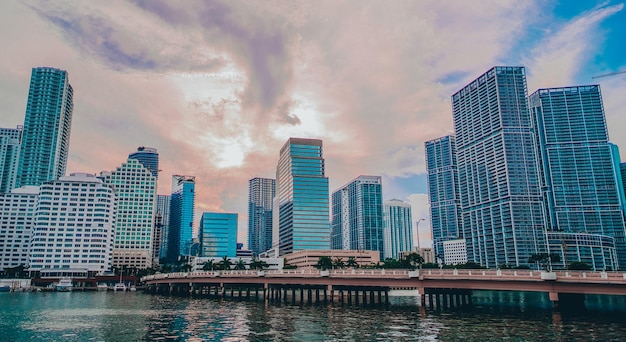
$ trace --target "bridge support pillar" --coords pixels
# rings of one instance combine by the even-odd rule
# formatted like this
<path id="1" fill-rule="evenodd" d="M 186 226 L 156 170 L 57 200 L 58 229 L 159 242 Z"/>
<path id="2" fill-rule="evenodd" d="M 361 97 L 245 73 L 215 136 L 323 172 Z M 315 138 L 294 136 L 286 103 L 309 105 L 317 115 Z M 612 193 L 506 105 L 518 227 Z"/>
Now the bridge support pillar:
<path id="1" fill-rule="evenodd" d="M 556 292 L 549 292 L 549 299 L 553 304 L 555 308 L 558 307 L 559 299 L 559 294 Z"/>

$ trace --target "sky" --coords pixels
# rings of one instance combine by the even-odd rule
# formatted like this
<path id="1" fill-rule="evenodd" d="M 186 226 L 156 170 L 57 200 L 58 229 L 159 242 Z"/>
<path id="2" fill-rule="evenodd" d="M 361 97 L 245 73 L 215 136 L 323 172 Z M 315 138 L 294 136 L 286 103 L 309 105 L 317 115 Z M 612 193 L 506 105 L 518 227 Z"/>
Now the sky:
<path id="1" fill-rule="evenodd" d="M 575 0 L 505 1 L 472 0 L 376 1 L 361 0 L 335 1 L 185 1 L 145 0 L 123 1 L 70 1 L 4 0 L 0 2 L 0 127 L 13 127 L 23 124 L 31 68 L 45 65 L 67 70 L 75 93 L 68 172 L 97 173 L 119 167 L 138 146 L 157 147 L 160 157 L 159 194 L 170 194 L 172 174 L 196 176 L 196 225 L 203 211 L 239 213 L 239 241 L 247 243 L 247 181 L 254 177 L 274 178 L 280 147 L 291 137 L 322 139 L 331 192 L 360 175 L 382 175 L 384 199 L 399 199 L 412 203 L 414 221 L 425 219 L 419 224 L 421 246 L 431 245 L 424 142 L 453 132 L 450 95 L 495 65 L 526 66 L 529 94 L 540 88 L 588 84 L 601 84 L 610 139 L 626 152 L 626 137 L 621 129 L 626 123 L 626 74 L 593 79 L 597 75 L 626 69 L 626 13 L 623 2 Z"/>

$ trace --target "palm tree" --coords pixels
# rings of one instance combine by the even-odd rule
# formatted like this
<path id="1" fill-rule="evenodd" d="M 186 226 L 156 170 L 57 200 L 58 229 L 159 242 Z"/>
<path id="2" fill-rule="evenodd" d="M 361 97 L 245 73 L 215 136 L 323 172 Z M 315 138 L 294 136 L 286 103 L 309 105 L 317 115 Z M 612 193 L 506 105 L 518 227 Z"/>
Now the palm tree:
<path id="1" fill-rule="evenodd" d="M 337 269 L 342 269 L 346 267 L 345 264 L 341 258 L 336 258 L 333 262 L 333 267 Z"/>
<path id="2" fill-rule="evenodd" d="M 204 271 L 211 271 L 215 270 L 216 265 L 214 263 L 211 259 L 204 262 L 202 269 Z"/>
<path id="3" fill-rule="evenodd" d="M 332 260 L 330 257 L 326 256 L 321 256 L 318 260 L 317 264 L 314 266 L 318 269 L 323 270 L 327 270 L 331 268 L 332 268 L 333 264 Z"/>
<path id="4" fill-rule="evenodd" d="M 232 261 L 226 256 L 224 256 L 222 260 L 220 262 L 221 269 L 226 270 L 230 270 L 232 265 Z"/>
<path id="5" fill-rule="evenodd" d="M 267 262 L 259 260 L 255 257 L 254 257 L 250 263 L 250 269 L 257 270 L 255 269 L 262 270 L 269 267 L 269 265 Z"/>
<path id="6" fill-rule="evenodd" d="M 240 258 L 236 264 L 235 265 L 234 270 L 244 270 L 246 269 L 246 265 L 244 261 Z"/>
<path id="7" fill-rule="evenodd" d="M 346 266 L 350 268 L 359 268 L 359 264 L 356 262 L 355 257 L 351 256 L 346 263 Z"/>
<path id="8" fill-rule="evenodd" d="M 191 267 L 193 266 L 187 263 L 186 263 L 181 266 L 181 271 L 183 272 L 187 272 L 191 271 L 193 267 Z"/>

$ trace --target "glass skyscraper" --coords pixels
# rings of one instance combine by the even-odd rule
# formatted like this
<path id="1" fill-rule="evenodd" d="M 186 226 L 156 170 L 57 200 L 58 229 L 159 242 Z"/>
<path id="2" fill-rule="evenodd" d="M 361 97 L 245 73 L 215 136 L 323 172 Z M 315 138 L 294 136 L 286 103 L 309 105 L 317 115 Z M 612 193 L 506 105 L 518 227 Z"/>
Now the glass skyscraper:
<path id="1" fill-rule="evenodd" d="M 40 185 L 45 181 L 58 179 L 66 173 L 73 106 L 73 90 L 68 80 L 68 73 L 63 70 L 45 67 L 32 68 L 29 92 L 26 110 L 18 168 L 16 187 L 27 185 Z"/>
<path id="2" fill-rule="evenodd" d="M 256 256 L 272 248 L 273 199 L 275 195 L 275 179 L 259 178 L 249 179 L 248 217 L 248 247 Z"/>
<path id="3" fill-rule="evenodd" d="M 397 259 L 400 257 L 400 253 L 413 250 L 412 218 L 411 205 L 400 200 L 394 199 L 384 202 L 384 258 L 392 258 Z"/>
<path id="4" fill-rule="evenodd" d="M 274 228 L 278 233 L 278 239 L 273 244 L 278 247 L 279 256 L 301 250 L 326 250 L 330 249 L 329 196 L 328 179 L 325 175 L 325 169 L 322 151 L 322 140 L 312 139 L 290 138 L 281 149 L 276 174 L 276 197 L 274 203 Z"/>
<path id="5" fill-rule="evenodd" d="M 236 257 L 237 245 L 237 236 L 238 214 L 234 213 L 224 213 L 204 212 L 201 218 L 199 231 L 200 249 L 200 256 L 205 257 Z"/>
<path id="6" fill-rule="evenodd" d="M 159 165 L 159 155 L 156 148 L 142 146 L 137 148 L 137 151 L 129 154 L 128 158 L 137 160 L 152 173 L 152 175 L 158 179 Z"/>
<path id="7" fill-rule="evenodd" d="M 460 209 L 460 194 L 458 184 L 458 171 L 456 153 L 456 144 L 454 136 L 449 135 L 440 138 L 428 141 L 425 144 L 428 178 L 428 184 L 432 233 L 436 259 L 441 259 L 444 255 L 444 246 L 443 242 L 463 238 Z"/>
<path id="8" fill-rule="evenodd" d="M 0 128 L 0 193 L 7 193 L 15 188 L 18 168 L 19 156 L 23 127 L 19 125 L 16 129 Z"/>
<path id="9" fill-rule="evenodd" d="M 452 100 L 458 167 L 462 224 L 467 245 L 468 259 L 487 267 L 496 267 L 500 265 L 525 265 L 532 254 L 546 252 L 545 225 L 531 117 L 528 109 L 525 71 L 523 67 L 494 67 L 451 96 Z"/>
<path id="10" fill-rule="evenodd" d="M 618 167 L 619 153 L 608 143 L 608 135 L 600 90 L 598 85 L 543 89 L 539 89 L 529 97 L 539 148 L 538 156 L 540 161 L 543 195 L 547 213 L 548 240 L 550 251 L 559 254 L 566 262 L 581 261 L 589 264 L 596 270 L 617 269 L 616 250 L 620 265 L 626 265 L 626 247 L 623 211 L 623 191 L 620 171 Z"/>
<path id="11" fill-rule="evenodd" d="M 169 229 L 168 230 L 169 224 L 170 196 L 168 195 L 157 195 L 157 202 L 155 214 L 155 223 L 153 243 L 153 263 L 155 263 L 162 258 L 167 258 L 167 245 Z"/>
<path id="12" fill-rule="evenodd" d="M 170 199 L 170 214 L 168 238 L 168 258 L 172 261 L 176 261 L 181 256 L 188 256 L 193 243 L 193 231 L 195 200 L 195 177 L 191 176 L 175 175 L 172 178 L 172 193 Z"/>
<path id="13" fill-rule="evenodd" d="M 380 255 L 384 254 L 383 222 L 382 180 L 380 176 L 360 176 L 334 192 L 332 198 L 331 248 L 347 250 L 370 250 L 379 251 Z"/>

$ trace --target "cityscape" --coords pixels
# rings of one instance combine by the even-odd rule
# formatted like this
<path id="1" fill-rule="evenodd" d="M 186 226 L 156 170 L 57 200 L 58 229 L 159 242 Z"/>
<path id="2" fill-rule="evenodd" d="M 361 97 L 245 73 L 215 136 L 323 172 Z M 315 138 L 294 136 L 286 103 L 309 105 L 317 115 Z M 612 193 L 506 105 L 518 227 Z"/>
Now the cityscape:
<path id="1" fill-rule="evenodd" d="M 57 312 L 60 306 L 85 310 L 109 304 L 149 322 L 153 314 L 182 305 L 192 309 L 167 311 L 162 327 L 138 336 L 143 327 L 119 323 L 122 332 L 91 326 L 89 337 L 106 340 L 148 340 L 166 338 L 213 340 L 370 340 L 419 339 L 426 332 L 438 340 L 484 340 L 487 336 L 460 328 L 453 336 L 423 325 L 429 317 L 445 327 L 487 318 L 497 325 L 508 321 L 497 310 L 512 310 L 511 319 L 532 307 L 545 330 L 524 333 L 504 330 L 491 333 L 502 338 L 559 339 L 562 324 L 590 324 L 587 334 L 603 329 L 603 321 L 594 314 L 626 311 L 626 160 L 620 156 L 621 131 L 613 124 L 626 107 L 621 96 L 626 72 L 620 64 L 592 71 L 589 77 L 555 77 L 543 64 L 527 58 L 486 58 L 460 73 L 451 68 L 438 82 L 448 95 L 424 100 L 429 94 L 409 95 L 391 104 L 380 98 L 396 86 L 371 92 L 371 112 L 366 98 L 340 118 L 333 105 L 301 97 L 314 88 L 296 90 L 293 76 L 322 55 L 296 56 L 279 48 L 307 38 L 267 33 L 277 29 L 269 22 L 284 9 L 268 11 L 259 4 L 252 6 L 269 18 L 244 17 L 265 29 L 247 37 L 237 23 L 226 24 L 213 15 L 249 12 L 245 6 L 210 1 L 182 8 L 165 1 L 153 4 L 118 4 L 109 9 L 140 10 L 143 29 L 153 27 L 155 35 L 180 37 L 169 26 L 199 24 L 209 42 L 249 57 L 234 58 L 190 50 L 190 66 L 214 76 L 181 69 L 170 76 L 161 71 L 188 41 L 168 49 L 155 40 L 160 60 L 150 60 L 151 47 L 122 39 L 103 27 L 104 8 L 86 6 L 86 20 L 73 19 L 79 12 L 64 6 L 5 4 L 10 10 L 32 13 L 66 37 L 106 36 L 101 44 L 70 41 L 122 74 L 141 69 L 144 75 L 119 87 L 141 84 L 143 97 L 156 99 L 150 108 L 137 109 L 131 98 L 101 83 L 102 98 L 88 94 L 100 81 L 96 75 L 86 84 L 84 69 L 52 59 L 16 72 L 28 88 L 7 90 L 2 98 L 25 103 L 24 116 L 0 116 L 0 291 L 25 300 L 14 307 L 18 329 L 0 325 L 12 341 L 30 337 L 24 319 L 37 309 L 26 296 L 41 296 L 43 308 Z M 623 4 L 603 3 L 581 12 L 557 35 L 588 27 L 623 13 Z M 184 101 L 191 117 L 175 116 L 170 95 L 152 85 L 166 77 L 188 92 Z M 370 324 L 365 332 L 333 326 L 332 314 L 317 311 L 328 305 L 340 317 L 360 317 Z M 393 322 L 376 323 L 379 316 L 395 317 L 394 309 L 416 318 L 399 324 L 412 332 L 393 337 Z M 81 336 L 80 324 L 46 330 L 46 339 Z M 237 38 L 277 49 L 271 52 L 241 49 Z M 471 312 L 467 322 L 451 323 L 444 313 L 456 310 Z M 87 112 L 86 102 L 109 108 L 111 117 Z M 197 324 L 191 316 L 205 312 L 222 315 Z M 312 322 L 323 316 L 319 326 L 289 320 L 300 315 Z M 436 109 L 437 115 L 420 123 L 427 105 Z M 380 113 L 379 101 L 402 115 Z M 338 92 L 340 84 L 327 83 L 324 92 Z M 527 15 L 538 9 L 526 4 L 517 9 Z M 306 37 L 306 24 L 297 21 L 291 22 Z M 566 316 L 570 310 L 590 313 L 575 318 Z M 296 72 L 279 62 L 294 59 Z M 235 64 L 251 68 L 243 78 Z M 619 332 L 626 327 L 603 316 Z M 11 304 L 5 304 L 0 319 L 11 313 Z M 194 10 L 217 24 L 196 19 Z M 425 106 L 406 111 L 407 106 L 423 102 Z M 6 105 L 1 112 L 15 112 L 15 105 Z M 169 27 L 158 31 L 157 19 Z M 268 302 L 277 312 L 260 307 Z"/>

